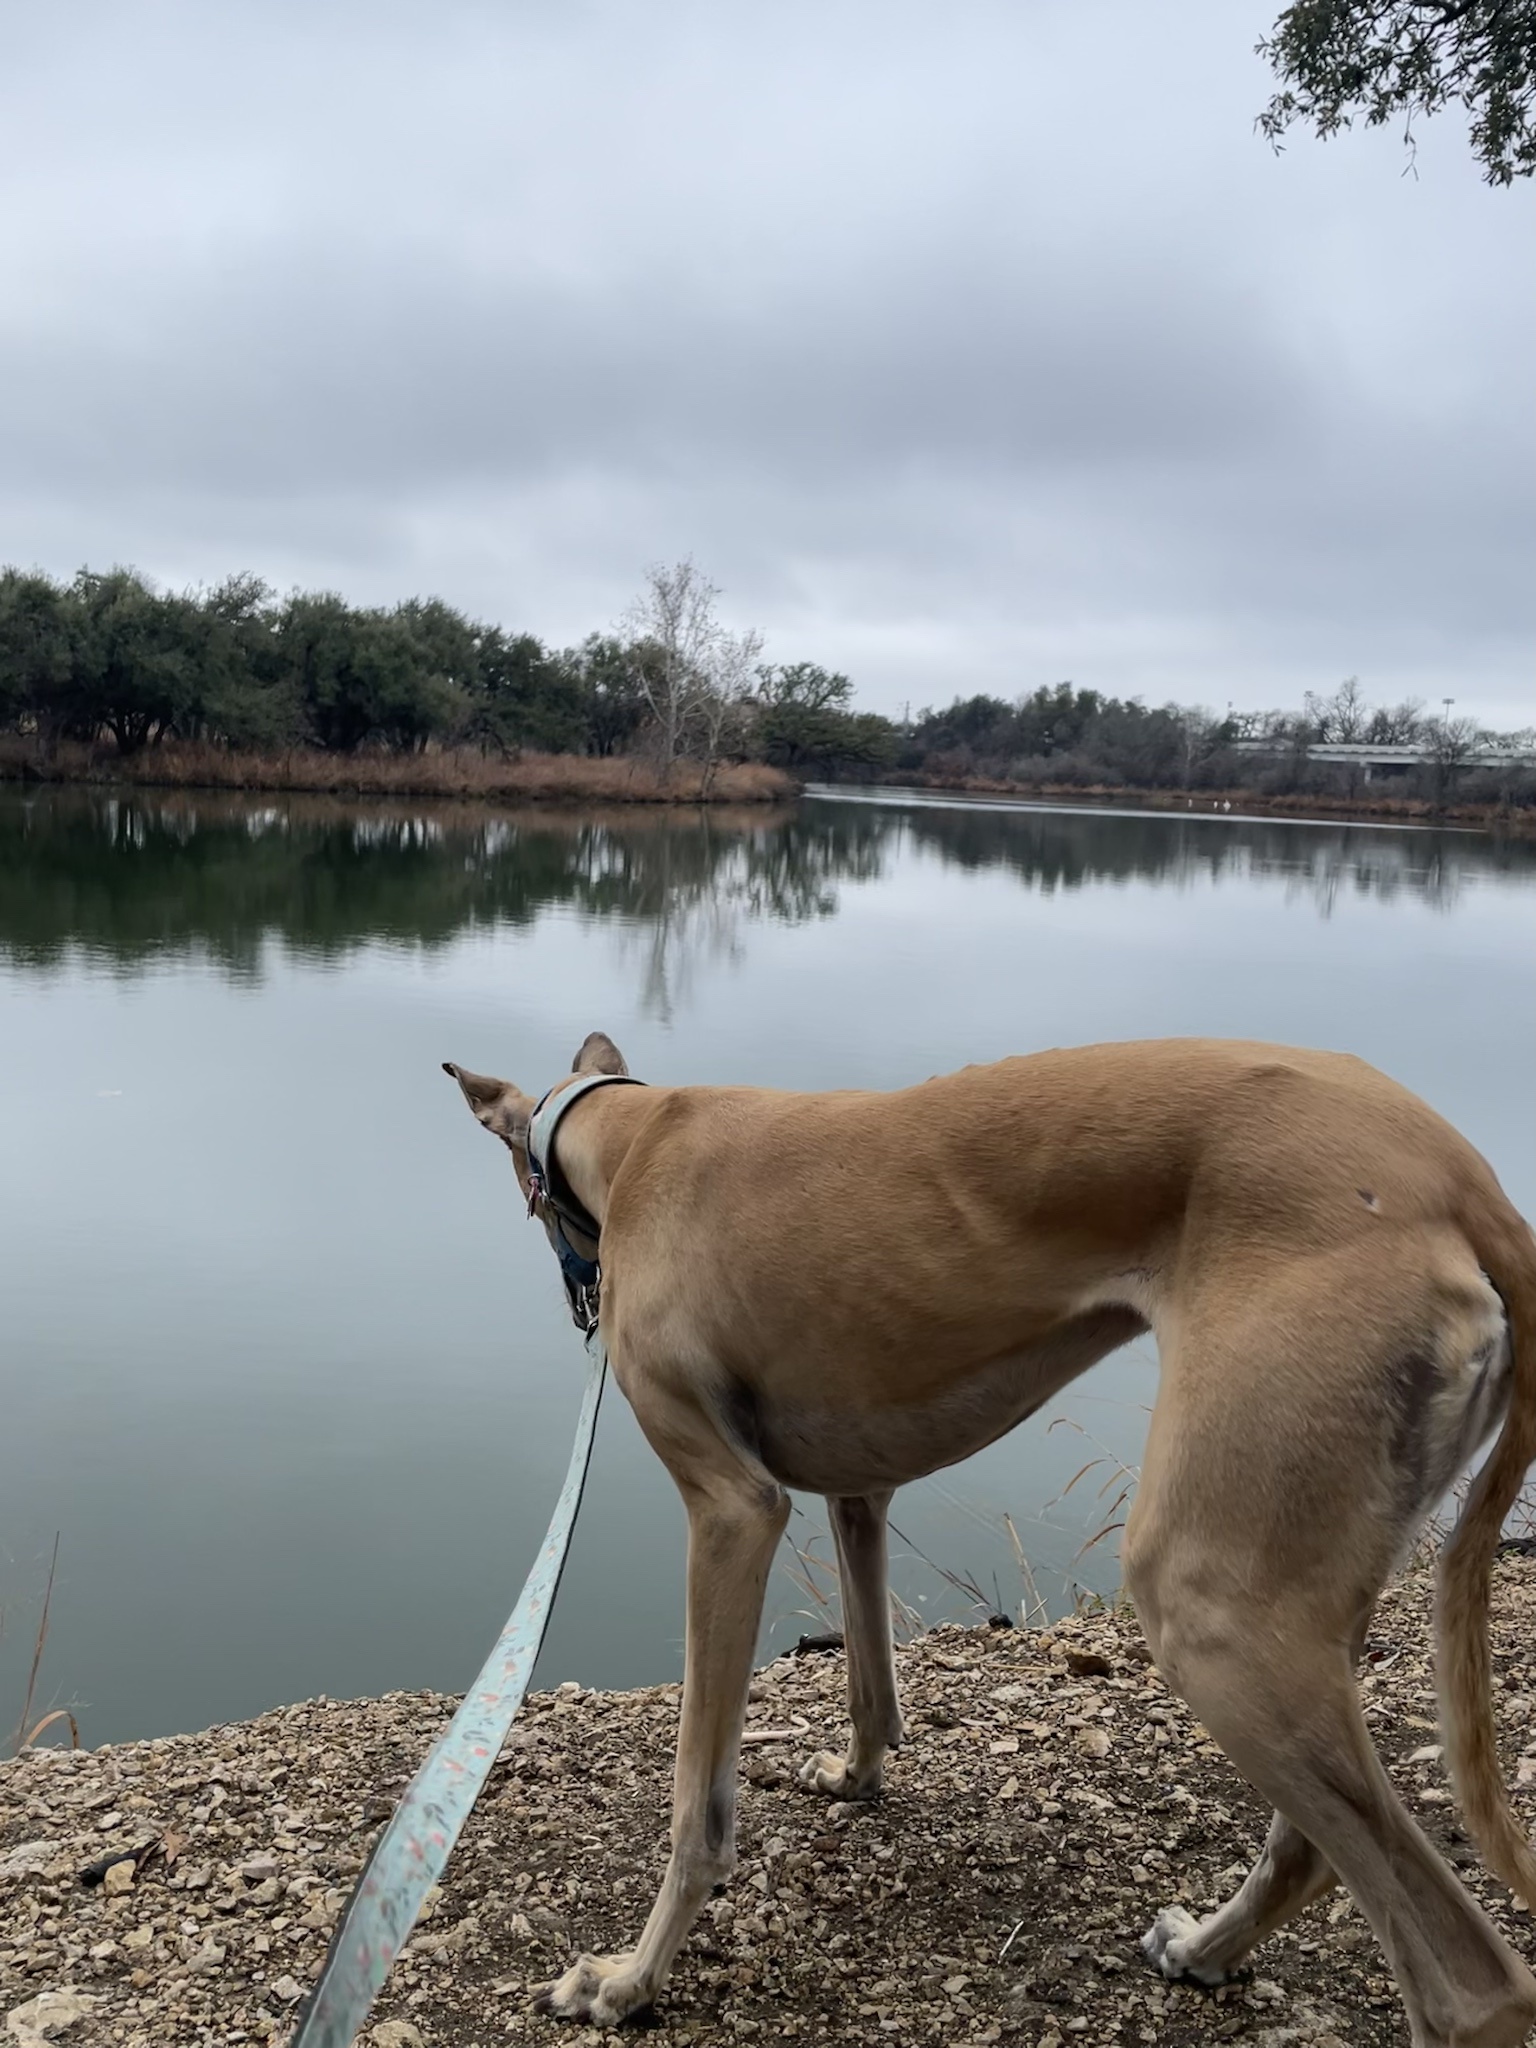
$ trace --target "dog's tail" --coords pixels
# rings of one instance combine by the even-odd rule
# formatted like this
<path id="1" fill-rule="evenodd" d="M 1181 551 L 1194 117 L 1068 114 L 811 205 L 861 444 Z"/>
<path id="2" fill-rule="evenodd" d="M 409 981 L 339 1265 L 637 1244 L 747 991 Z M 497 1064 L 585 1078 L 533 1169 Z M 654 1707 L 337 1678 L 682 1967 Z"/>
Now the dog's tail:
<path id="1" fill-rule="evenodd" d="M 1441 1556 L 1436 1603 L 1436 1664 L 1444 1748 L 1465 1820 L 1488 1865 L 1531 1907 L 1536 1910 L 1536 1853 L 1512 1811 L 1497 1752 L 1492 1706 L 1492 1675 L 1488 1628 L 1491 1568 L 1503 1525 L 1536 1456 L 1536 1238 L 1495 1187 L 1469 1207 L 1464 1226 L 1477 1258 L 1503 1300 L 1512 1344 L 1511 1394 L 1503 1426 Z"/>

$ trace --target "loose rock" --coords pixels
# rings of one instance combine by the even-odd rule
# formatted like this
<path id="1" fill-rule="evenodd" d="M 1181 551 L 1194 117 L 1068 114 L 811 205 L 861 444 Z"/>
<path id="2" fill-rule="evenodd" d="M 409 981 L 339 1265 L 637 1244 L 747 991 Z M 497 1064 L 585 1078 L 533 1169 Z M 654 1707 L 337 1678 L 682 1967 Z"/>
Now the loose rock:
<path id="1" fill-rule="evenodd" d="M 937 1628 L 897 1654 L 909 1740 L 889 1764 L 881 1801 L 828 1803 L 797 1783 L 802 1756 L 846 1738 L 843 1656 L 781 1658 L 754 1677 L 748 1723 L 767 1738 L 744 1749 L 737 1874 L 707 1907 L 658 2003 L 661 2048 L 792 2040 L 925 2048 L 1166 2048 L 1408 2048 L 1400 2005 L 1369 1929 L 1338 1892 L 1256 1951 L 1254 1980 L 1207 1993 L 1147 1974 L 1138 1937 L 1164 1903 L 1203 1913 L 1234 1889 L 1262 1841 L 1269 1817 L 1148 1663 L 1133 1617 L 1114 1610 L 1031 1630 Z M 285 2048 L 342 1906 L 383 1819 L 457 1703 L 432 1694 L 396 1693 L 377 1701 L 300 1703 L 243 1724 L 84 1754 L 35 1750 L 0 1766 L 0 2004 L 8 2048 Z M 568 2048 L 601 2038 L 532 2013 L 529 1994 L 582 1949 L 607 1953 L 634 1941 L 664 1867 L 679 1688 L 660 1686 L 620 1695 L 567 1689 L 530 1698 L 467 1830 L 362 2035 L 365 2048 Z M 1427 1644 L 1428 1581 L 1412 1574 L 1382 1598 L 1361 1687 L 1368 1718 L 1402 1796 L 1521 1953 L 1533 1954 L 1532 1924 L 1469 1856 L 1438 1749 Z M 1497 1564 L 1493 1608 L 1497 1711 L 1507 1773 L 1536 1763 L 1536 1560 L 1513 1556 Z M 101 1857 L 104 1815 L 132 1842 L 160 1841 L 125 1890 L 79 1884 L 77 1872 Z M 1536 1820 L 1536 1770 L 1521 1770 L 1516 1812 Z"/>

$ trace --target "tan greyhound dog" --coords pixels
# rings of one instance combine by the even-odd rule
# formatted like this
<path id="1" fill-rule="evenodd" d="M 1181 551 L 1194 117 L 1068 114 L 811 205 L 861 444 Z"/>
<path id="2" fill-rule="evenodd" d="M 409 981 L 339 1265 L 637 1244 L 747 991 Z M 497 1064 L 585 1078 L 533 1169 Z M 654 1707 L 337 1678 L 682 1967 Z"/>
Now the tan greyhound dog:
<path id="1" fill-rule="evenodd" d="M 847 1756 L 817 1755 L 801 1776 L 837 1799 L 875 1795 L 885 1753 L 901 1740 L 886 1596 L 886 1509 L 893 1489 L 993 1442 L 1113 1348 L 1150 1328 L 1160 1348 L 1160 1390 L 1124 1548 L 1125 1574 L 1159 1669 L 1276 1813 L 1258 1862 L 1231 1901 L 1202 1922 L 1170 1906 L 1142 1944 L 1166 1977 L 1220 1983 L 1262 1938 L 1340 1882 L 1367 1917 L 1395 1972 L 1418 2048 L 1507 2048 L 1536 2019 L 1536 1982 L 1405 1812 L 1373 1751 L 1352 1676 L 1379 1590 L 1432 1508 L 1496 1427 L 1500 1432 L 1441 1560 L 1437 1623 L 1443 1737 L 1463 1811 L 1489 1866 L 1536 1905 L 1536 1859 L 1512 1816 L 1495 1749 L 1487 1626 L 1490 1557 L 1536 1450 L 1536 1242 L 1479 1154 L 1420 1101 L 1354 1057 L 1236 1042 L 1185 1039 L 1046 1051 L 889 1093 L 786 1094 L 751 1088 L 591 1086 L 569 1105 L 536 1180 L 527 1157 L 534 1102 L 513 1085 L 451 1068 L 478 1120 L 508 1144 L 523 1190 L 557 1242 L 602 1262 L 601 1328 L 617 1379 L 688 1508 L 687 1643 L 669 1864 L 657 1902 L 632 1953 L 579 1960 L 539 1997 L 550 2013 L 609 2026 L 651 2004 L 704 1898 L 732 1869 L 737 1751 L 764 1589 L 794 1487 L 827 1496 L 840 1565 L 852 1734 Z M 575 1077 L 626 1073 L 612 1041 L 594 1033 L 576 1056 Z"/>

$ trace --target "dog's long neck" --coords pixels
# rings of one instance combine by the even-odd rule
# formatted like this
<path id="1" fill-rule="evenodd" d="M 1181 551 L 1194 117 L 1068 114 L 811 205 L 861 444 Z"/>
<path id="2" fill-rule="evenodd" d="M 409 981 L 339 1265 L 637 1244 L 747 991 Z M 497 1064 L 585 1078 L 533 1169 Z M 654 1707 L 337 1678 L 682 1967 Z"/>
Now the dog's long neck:
<path id="1" fill-rule="evenodd" d="M 556 1147 L 559 1172 L 579 1202 L 601 1227 L 605 1218 L 609 1189 L 641 1123 L 651 1115 L 667 1091 L 649 1088 L 607 1087 L 590 1090 L 561 1120 Z"/>

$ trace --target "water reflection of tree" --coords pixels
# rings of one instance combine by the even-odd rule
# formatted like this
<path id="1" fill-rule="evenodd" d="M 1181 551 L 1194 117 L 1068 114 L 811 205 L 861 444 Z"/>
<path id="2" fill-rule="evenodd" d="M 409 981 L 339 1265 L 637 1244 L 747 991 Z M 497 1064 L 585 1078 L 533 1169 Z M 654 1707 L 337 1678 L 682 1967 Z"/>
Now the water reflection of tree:
<path id="1" fill-rule="evenodd" d="M 700 960 L 738 958 L 746 926 L 764 921 L 794 925 L 834 915 L 838 906 L 835 880 L 867 880 L 879 874 L 884 829 L 860 819 L 839 820 L 834 832 L 789 828 L 785 820 L 722 833 L 718 820 L 704 812 L 689 832 L 669 838 L 659 858 L 651 860 L 627 911 L 642 964 L 642 1004 L 654 1014 L 669 1020 Z"/>
<path id="2" fill-rule="evenodd" d="M 1457 833 L 1289 823 L 1285 821 L 1196 819 L 1174 815 L 880 806 L 912 843 L 963 869 L 1005 868 L 1042 893 L 1143 879 L 1184 888 L 1201 883 L 1279 881 L 1291 895 L 1310 897 L 1321 915 L 1328 916 L 1344 890 L 1381 900 L 1410 895 L 1438 909 L 1449 909 L 1468 880 L 1505 874 L 1536 875 L 1536 846 Z"/>
<path id="3" fill-rule="evenodd" d="M 465 806 L 369 805 L 302 796 L 254 803 L 235 797 L 54 791 L 0 794 L 0 958 L 43 970 L 81 952 L 127 974 L 191 952 L 237 977 L 256 978 L 273 942 L 297 958 L 331 962 L 368 943 L 439 948 L 466 931 L 527 924 L 554 905 L 614 926 L 637 955 L 646 1003 L 668 1014 L 698 960 L 732 957 L 751 922 L 801 923 L 836 913 L 839 884 L 876 878 L 895 849 L 905 845 L 963 869 L 1003 868 L 1043 893 L 1140 880 L 1170 885 L 1277 882 L 1329 914 L 1344 890 L 1386 900 L 1403 895 L 1446 909 L 1470 881 L 1536 873 L 1536 846 L 1469 835 L 1118 814 L 856 802 L 807 803 L 795 816 L 757 811 L 498 811 Z"/>
<path id="4" fill-rule="evenodd" d="M 877 874 L 885 828 L 854 816 L 809 834 L 785 815 L 755 811 L 567 813 L 354 805 L 328 799 L 294 798 L 253 804 L 236 798 L 51 791 L 23 798 L 0 793 L 0 956 L 42 970 L 82 953 L 126 973 L 193 952 L 239 978 L 259 977 L 266 947 L 274 940 L 299 959 L 334 960 L 369 942 L 440 947 L 467 930 L 528 923 L 552 905 L 634 929 L 643 938 L 650 999 L 664 1008 L 688 958 L 710 948 L 729 951 L 746 919 L 792 922 L 833 914 L 838 880 Z"/>

